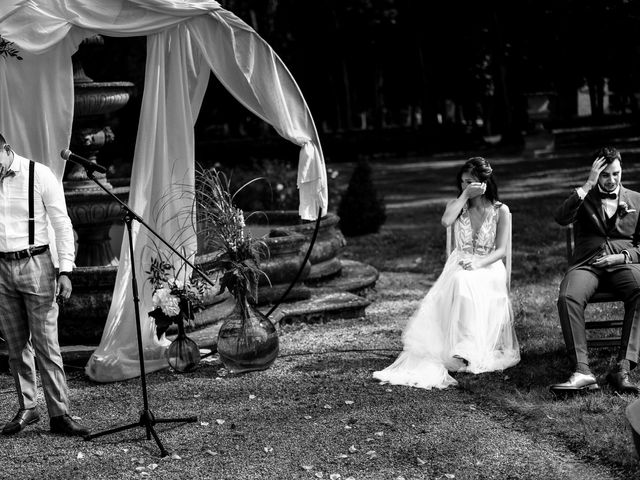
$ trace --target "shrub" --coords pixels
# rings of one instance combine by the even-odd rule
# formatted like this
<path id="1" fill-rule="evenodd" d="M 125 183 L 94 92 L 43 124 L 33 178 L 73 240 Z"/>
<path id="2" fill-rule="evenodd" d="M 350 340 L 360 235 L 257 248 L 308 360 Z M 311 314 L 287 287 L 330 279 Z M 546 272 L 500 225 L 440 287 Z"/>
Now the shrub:
<path id="1" fill-rule="evenodd" d="M 386 211 L 383 199 L 378 194 L 373 184 L 370 164 L 364 159 L 358 163 L 352 175 L 345 193 L 342 197 L 337 213 L 340 218 L 340 228 L 345 236 L 355 236 L 378 232 L 386 219 Z"/>
<path id="2" fill-rule="evenodd" d="M 250 167 L 238 167 L 230 169 L 216 165 L 216 167 L 227 175 L 231 183 L 231 190 L 235 191 L 238 187 L 253 179 L 259 177 L 263 179 L 246 186 L 238 195 L 235 201 L 238 206 L 245 211 L 292 210 L 298 210 L 299 204 L 299 194 L 297 186 L 297 165 L 291 162 L 277 159 L 255 159 Z M 327 176 L 329 195 L 329 209 L 334 211 L 339 203 L 341 191 L 338 185 L 339 179 L 339 171 L 335 168 L 327 167 Z"/>

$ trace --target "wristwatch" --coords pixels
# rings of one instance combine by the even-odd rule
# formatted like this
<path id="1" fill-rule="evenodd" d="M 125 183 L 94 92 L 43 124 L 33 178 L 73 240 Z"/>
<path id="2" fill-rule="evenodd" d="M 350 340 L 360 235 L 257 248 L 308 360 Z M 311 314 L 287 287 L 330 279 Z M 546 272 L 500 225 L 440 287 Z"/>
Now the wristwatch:
<path id="1" fill-rule="evenodd" d="M 621 252 L 624 256 L 625 260 L 625 264 L 629 264 L 632 263 L 630 253 L 626 250 L 624 250 Z"/>
<path id="2" fill-rule="evenodd" d="M 71 271 L 62 271 L 58 273 L 58 278 L 63 275 L 68 277 L 69 278 L 71 277 L 72 273 Z"/>

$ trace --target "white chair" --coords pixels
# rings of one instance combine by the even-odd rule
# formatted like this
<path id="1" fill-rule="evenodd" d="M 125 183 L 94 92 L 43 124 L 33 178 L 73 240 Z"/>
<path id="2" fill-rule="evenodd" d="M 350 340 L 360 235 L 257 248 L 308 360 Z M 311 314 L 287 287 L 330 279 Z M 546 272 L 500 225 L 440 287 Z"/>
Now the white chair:
<path id="1" fill-rule="evenodd" d="M 508 225 L 507 239 L 507 251 L 503 261 L 505 263 L 506 273 L 507 289 L 510 293 L 510 287 L 512 264 L 512 216 L 509 211 L 508 218 L 511 220 Z M 455 247 L 455 237 L 452 230 L 455 223 L 446 228 L 446 256 L 449 257 Z"/>

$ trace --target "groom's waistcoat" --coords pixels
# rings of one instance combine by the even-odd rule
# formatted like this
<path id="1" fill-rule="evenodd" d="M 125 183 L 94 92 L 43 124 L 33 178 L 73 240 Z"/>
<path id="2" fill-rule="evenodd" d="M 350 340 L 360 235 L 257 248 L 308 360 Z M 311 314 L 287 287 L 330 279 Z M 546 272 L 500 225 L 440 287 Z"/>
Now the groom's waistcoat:
<path id="1" fill-rule="evenodd" d="M 612 218 L 607 217 L 603 209 L 597 187 L 590 190 L 582 201 L 575 190 L 555 212 L 555 219 L 561 225 L 565 226 L 573 223 L 575 244 L 573 257 L 570 261 L 569 268 L 574 268 L 589 262 L 601 254 L 617 254 L 627 249 L 633 263 L 640 263 L 640 232 L 638 222 L 640 207 L 640 193 L 625 188 L 621 186 L 619 192 L 619 201 L 617 211 Z"/>

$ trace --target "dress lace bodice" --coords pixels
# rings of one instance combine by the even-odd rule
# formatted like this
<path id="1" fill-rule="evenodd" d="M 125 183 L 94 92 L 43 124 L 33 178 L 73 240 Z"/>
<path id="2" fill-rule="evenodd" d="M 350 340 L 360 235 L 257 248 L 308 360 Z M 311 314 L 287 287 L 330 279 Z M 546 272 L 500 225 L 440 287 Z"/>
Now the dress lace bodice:
<path id="1" fill-rule="evenodd" d="M 491 209 L 487 213 L 478 231 L 474 233 L 467 204 L 464 206 L 462 211 L 455 223 L 455 248 L 467 254 L 486 255 L 492 252 L 495 248 L 498 217 L 498 211 L 501 205 L 500 203 L 495 203 Z"/>

